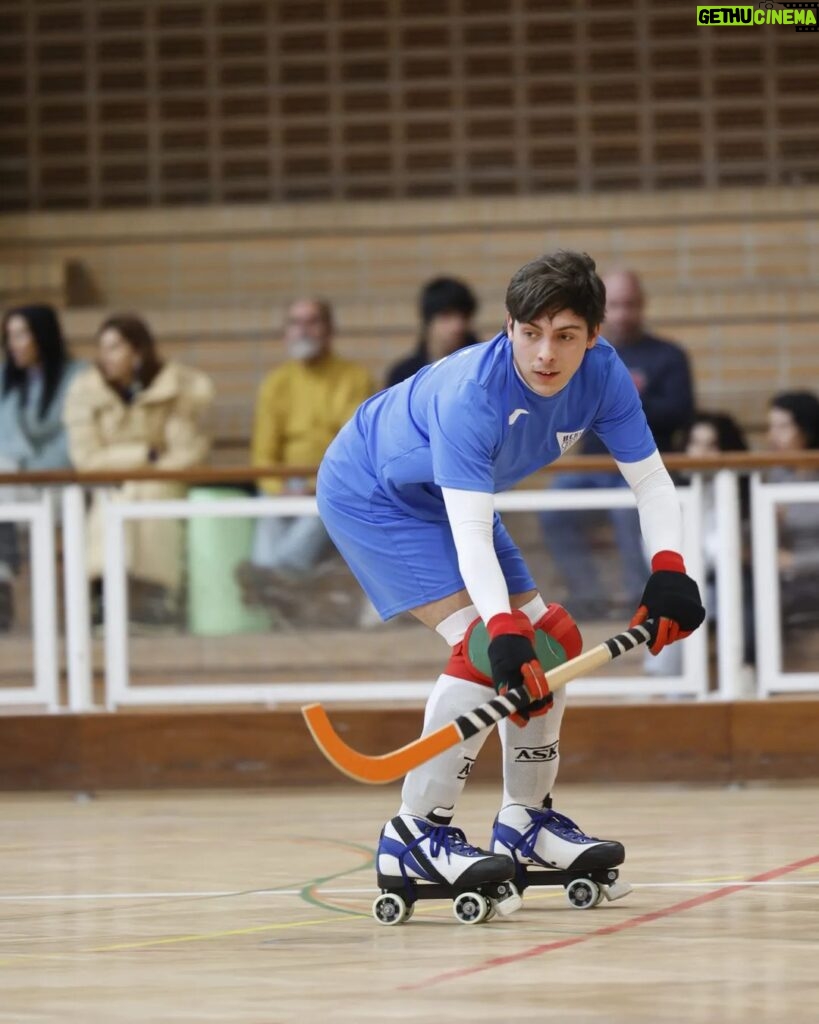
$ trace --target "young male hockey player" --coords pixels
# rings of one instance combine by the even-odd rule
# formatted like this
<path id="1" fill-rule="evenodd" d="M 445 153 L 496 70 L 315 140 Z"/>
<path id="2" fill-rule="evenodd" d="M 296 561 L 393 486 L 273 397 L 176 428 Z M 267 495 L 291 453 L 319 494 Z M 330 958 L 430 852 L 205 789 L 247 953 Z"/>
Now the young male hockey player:
<path id="1" fill-rule="evenodd" d="M 592 430 L 606 445 L 634 493 L 653 569 L 631 625 L 652 617 L 659 625 L 651 648 L 654 653 L 700 626 L 704 615 L 697 584 L 686 574 L 681 554 L 681 514 L 673 483 L 658 453 L 630 375 L 612 347 L 597 333 L 605 311 L 605 288 L 589 255 L 560 250 L 527 263 L 513 276 L 506 292 L 506 328 L 491 341 L 458 351 L 365 402 L 332 442 L 319 469 L 317 492 L 319 511 L 332 539 L 384 620 L 406 610 L 446 639 L 451 655 L 427 702 L 424 732 L 432 731 L 486 700 L 486 685 L 502 690 L 523 685 L 520 667 L 536 658 L 535 643 L 565 660 L 580 654 L 582 640 L 572 616 L 556 603 L 546 606 L 522 557 L 493 507 L 493 497 L 557 458 L 586 431 Z M 621 863 L 625 853 L 620 842 L 593 838 L 550 806 L 558 765 L 558 741 L 566 690 L 527 707 L 517 721 L 501 721 L 504 789 L 489 852 L 472 846 L 450 822 L 467 776 L 488 734 L 485 730 L 407 774 L 399 813 L 383 827 L 376 867 L 381 887 L 412 879 L 449 884 L 457 891 L 512 877 L 516 862 L 536 868 L 603 868 Z M 537 759 L 520 756 L 537 749 Z"/>

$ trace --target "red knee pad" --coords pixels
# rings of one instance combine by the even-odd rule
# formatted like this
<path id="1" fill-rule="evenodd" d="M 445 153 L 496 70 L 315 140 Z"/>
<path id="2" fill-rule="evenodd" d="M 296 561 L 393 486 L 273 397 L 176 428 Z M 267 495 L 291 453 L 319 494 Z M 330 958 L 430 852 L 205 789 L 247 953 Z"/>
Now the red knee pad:
<path id="1" fill-rule="evenodd" d="M 454 677 L 476 683 L 493 688 L 492 679 L 477 670 L 467 656 L 467 637 L 451 649 L 450 657 L 444 669 L 445 673 Z M 482 621 L 478 618 L 477 622 Z"/>
<path id="2" fill-rule="evenodd" d="M 559 604 L 550 604 L 543 615 L 533 626 L 534 630 L 542 632 L 562 646 L 568 660 L 575 658 L 582 652 L 582 637 L 575 621 L 569 612 Z M 454 677 L 492 687 L 492 679 L 486 670 L 488 665 L 476 666 L 474 657 L 470 657 L 470 641 L 476 628 L 484 630 L 481 618 L 476 618 L 470 625 L 463 640 L 451 649 L 450 657 L 444 669 L 445 673 Z"/>
<path id="3" fill-rule="evenodd" d="M 540 630 L 549 635 L 562 646 L 569 661 L 582 653 L 583 642 L 579 627 L 569 612 L 561 605 L 554 603 L 547 606 L 546 612 L 534 625 L 535 630 Z"/>

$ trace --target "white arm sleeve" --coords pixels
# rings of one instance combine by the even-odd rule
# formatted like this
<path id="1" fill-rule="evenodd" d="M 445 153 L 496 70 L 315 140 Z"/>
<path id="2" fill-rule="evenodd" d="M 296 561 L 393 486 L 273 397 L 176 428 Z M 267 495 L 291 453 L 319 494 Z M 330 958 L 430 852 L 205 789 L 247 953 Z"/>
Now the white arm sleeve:
<path id="1" fill-rule="evenodd" d="M 491 493 L 469 491 L 443 487 L 442 493 L 457 552 L 459 569 L 467 591 L 484 622 L 488 622 L 494 615 L 511 610 L 506 582 L 495 552 L 493 538 L 494 497 Z"/>
<path id="2" fill-rule="evenodd" d="M 673 482 L 658 451 L 637 462 L 630 463 L 616 462 L 620 472 L 635 494 L 639 515 L 642 535 L 651 559 L 658 552 L 664 550 L 680 552 L 682 545 L 682 518 L 680 505 Z"/>

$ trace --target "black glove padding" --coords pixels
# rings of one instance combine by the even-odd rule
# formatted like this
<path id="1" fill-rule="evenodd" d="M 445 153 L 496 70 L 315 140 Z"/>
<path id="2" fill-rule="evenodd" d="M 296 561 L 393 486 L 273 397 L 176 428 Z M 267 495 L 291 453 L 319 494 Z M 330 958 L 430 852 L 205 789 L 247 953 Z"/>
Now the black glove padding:
<path id="1" fill-rule="evenodd" d="M 521 671 L 523 665 L 538 658 L 532 643 L 526 636 L 510 633 L 498 635 L 489 642 L 488 655 L 492 672 L 492 677 L 496 692 L 503 693 L 507 690 L 524 686 L 524 681 Z M 553 701 L 553 695 L 545 697 L 526 705 L 519 713 L 522 718 L 527 721 L 531 715 L 549 706 Z"/>
<path id="2" fill-rule="evenodd" d="M 663 617 L 678 623 L 681 630 L 687 633 L 696 629 L 704 622 L 705 612 L 697 583 L 685 573 L 667 570 L 659 570 L 652 573 L 646 584 L 640 604 L 647 609 L 647 616 L 657 622 Z"/>

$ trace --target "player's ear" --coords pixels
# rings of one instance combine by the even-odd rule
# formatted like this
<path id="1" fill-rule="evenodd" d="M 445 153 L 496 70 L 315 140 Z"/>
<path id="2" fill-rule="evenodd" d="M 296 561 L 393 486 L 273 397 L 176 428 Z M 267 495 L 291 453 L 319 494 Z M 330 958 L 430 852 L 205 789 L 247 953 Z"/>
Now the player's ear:
<path id="1" fill-rule="evenodd" d="M 599 325 L 594 331 L 590 333 L 586 343 L 586 349 L 589 350 L 595 346 L 599 335 Z"/>
<path id="2" fill-rule="evenodd" d="M 513 329 L 514 321 L 510 313 L 507 310 L 506 317 L 506 332 L 507 336 L 511 338 Z"/>

